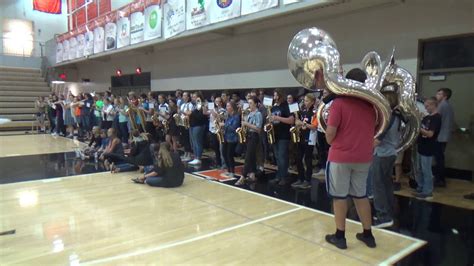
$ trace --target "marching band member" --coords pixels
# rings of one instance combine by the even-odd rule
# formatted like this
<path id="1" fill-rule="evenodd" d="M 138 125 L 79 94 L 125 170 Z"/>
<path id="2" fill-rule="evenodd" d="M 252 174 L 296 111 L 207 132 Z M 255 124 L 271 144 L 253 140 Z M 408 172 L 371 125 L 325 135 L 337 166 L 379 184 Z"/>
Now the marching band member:
<path id="1" fill-rule="evenodd" d="M 274 92 L 274 104 L 271 110 L 272 115 L 269 117 L 271 122 L 273 123 L 275 138 L 275 142 L 273 145 L 274 150 L 274 154 L 276 161 L 278 169 L 275 178 L 270 182 L 274 183 L 278 183 L 280 185 L 285 185 L 289 182 L 288 177 L 289 152 L 290 134 L 289 130 L 291 126 L 294 122 L 294 116 L 290 112 L 289 107 L 282 92 L 277 88 Z"/>
<path id="2" fill-rule="evenodd" d="M 193 148 L 194 155 L 194 159 L 188 163 L 191 165 L 200 165 L 203 151 L 203 145 L 205 129 L 207 119 L 203 112 L 207 108 L 204 101 L 201 93 L 195 92 L 192 96 L 194 107 L 192 111 L 188 111 L 187 114 L 189 117 L 191 144 Z"/>
<path id="3" fill-rule="evenodd" d="M 183 94 L 182 103 L 180 107 L 180 112 L 181 120 L 183 123 L 183 125 L 180 125 L 181 138 L 180 141 L 181 145 L 184 146 L 184 152 L 185 150 L 184 156 L 180 158 L 184 161 L 189 161 L 192 159 L 191 156 L 191 147 L 189 131 L 189 120 L 188 111 L 189 113 L 193 110 L 194 106 L 191 101 L 191 98 L 189 92 L 184 92 Z"/>
<path id="4" fill-rule="evenodd" d="M 158 118 L 160 122 L 160 129 L 161 133 L 159 137 L 160 142 L 164 141 L 166 138 L 167 130 L 166 126 L 168 122 L 170 112 L 168 103 L 166 103 L 166 98 L 164 94 L 160 94 L 158 97 L 158 107 L 157 105 L 155 111 L 158 112 Z"/>
<path id="5" fill-rule="evenodd" d="M 304 105 L 302 110 L 299 114 L 299 118 L 295 122 L 295 126 L 300 128 L 299 132 L 300 134 L 300 140 L 297 144 L 296 160 L 298 172 L 298 181 L 292 184 L 292 187 L 305 189 L 311 187 L 312 167 L 313 151 L 316 140 L 316 130 L 317 126 L 315 121 L 317 121 L 314 106 L 316 99 L 314 94 L 306 94 L 304 98 Z"/>
<path id="6" fill-rule="evenodd" d="M 246 147 L 245 163 L 242 177 L 236 182 L 236 185 L 243 185 L 248 176 L 248 180 L 253 182 L 256 181 L 255 174 L 257 170 L 257 146 L 260 140 L 260 133 L 262 129 L 263 122 L 263 118 L 261 114 L 258 110 L 258 99 L 255 97 L 251 97 L 248 101 L 250 112 L 242 123 L 242 127 L 245 127 L 246 137 L 247 142 Z"/>
<path id="7" fill-rule="evenodd" d="M 229 101 L 226 106 L 227 116 L 226 120 L 220 124 L 224 129 L 224 136 L 223 151 L 225 164 L 227 167 L 227 172 L 225 175 L 229 177 L 234 177 L 235 173 L 235 162 L 234 160 L 235 150 L 238 143 L 238 138 L 236 130 L 240 125 L 240 116 L 238 112 L 238 108 L 236 103 L 232 101 Z"/>
<path id="8" fill-rule="evenodd" d="M 170 143 L 173 152 L 177 152 L 178 150 L 178 145 L 180 133 L 178 126 L 174 118 L 174 115 L 177 114 L 178 108 L 177 103 L 175 99 L 172 98 L 168 100 L 169 112 L 167 116 L 168 126 L 169 127 L 167 132 L 166 133 L 166 142 Z"/>
<path id="9" fill-rule="evenodd" d="M 221 153 L 222 145 L 219 141 L 217 135 L 219 129 L 216 124 L 220 121 L 226 119 L 223 117 L 219 117 L 225 114 L 225 109 L 223 108 L 222 101 L 221 97 L 215 97 L 213 105 L 215 105 L 213 109 L 206 108 L 205 115 L 209 116 L 209 129 L 211 146 L 215 153 L 217 168 L 222 167 L 223 157 Z"/>

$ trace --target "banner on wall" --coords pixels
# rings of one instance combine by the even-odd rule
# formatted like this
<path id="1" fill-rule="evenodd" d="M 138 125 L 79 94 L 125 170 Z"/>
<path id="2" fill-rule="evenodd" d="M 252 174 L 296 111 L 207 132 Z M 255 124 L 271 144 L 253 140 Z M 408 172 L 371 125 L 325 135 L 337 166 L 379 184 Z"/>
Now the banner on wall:
<path id="1" fill-rule="evenodd" d="M 117 16 L 116 12 L 112 11 L 114 12 L 110 12 L 105 15 L 105 29 L 104 27 L 105 35 L 105 43 L 104 50 L 106 51 L 111 50 L 116 48 L 117 36 L 117 26 L 116 22 Z"/>
<path id="2" fill-rule="evenodd" d="M 72 36 L 69 40 L 69 60 L 72 60 L 76 58 L 77 38 L 76 40 L 76 37 L 75 32 L 74 32 L 70 35 Z"/>
<path id="3" fill-rule="evenodd" d="M 144 36 L 144 40 L 149 40 L 161 37 L 162 21 L 162 17 L 161 0 L 145 0 L 145 15 Z"/>
<path id="4" fill-rule="evenodd" d="M 130 7 L 131 6 L 127 5 L 117 10 L 117 48 L 119 48 L 130 45 L 130 18 L 129 20 L 130 12 Z"/>
<path id="5" fill-rule="evenodd" d="M 84 26 L 78 29 L 78 34 L 76 37 L 77 42 L 76 51 L 76 58 L 81 58 L 84 56 L 85 42 L 85 37 L 84 35 L 85 31 L 85 27 Z"/>
<path id="6" fill-rule="evenodd" d="M 84 56 L 88 56 L 93 54 L 94 52 L 94 33 L 93 31 L 95 27 L 95 23 L 93 22 L 89 22 L 86 26 L 86 30 L 84 34 L 85 42 L 84 52 Z"/>
<path id="7" fill-rule="evenodd" d="M 290 4 L 299 2 L 303 2 L 303 0 L 284 0 L 283 2 L 286 6 L 286 4 Z"/>
<path id="8" fill-rule="evenodd" d="M 164 19 L 163 34 L 166 39 L 174 36 L 184 31 L 186 26 L 186 22 L 185 21 L 186 17 L 185 10 L 185 1 L 179 0 L 167 0 L 164 4 L 163 8 L 164 14 L 163 12 Z"/>
<path id="9" fill-rule="evenodd" d="M 131 11 L 130 20 L 130 43 L 133 44 L 139 43 L 143 41 L 144 39 L 144 24 L 145 20 L 144 13 L 143 14 L 145 5 L 144 0 L 136 0 L 136 1 L 130 4 Z"/>
<path id="10" fill-rule="evenodd" d="M 63 42 L 63 61 L 67 61 L 69 58 L 69 39 L 68 41 L 69 34 L 66 34 L 65 39 Z"/>
<path id="11" fill-rule="evenodd" d="M 56 39 L 56 44 L 57 42 L 56 49 L 56 63 L 59 63 L 63 61 L 63 51 L 62 36 L 58 36 Z"/>
<path id="12" fill-rule="evenodd" d="M 208 25 L 210 22 L 210 5 L 212 0 L 187 0 L 186 13 L 186 29 L 190 30 Z"/>
<path id="13" fill-rule="evenodd" d="M 215 23 L 231 19 L 240 16 L 241 6 L 241 1 L 239 0 L 213 0 L 210 9 L 210 21 L 211 23 Z"/>
<path id="14" fill-rule="evenodd" d="M 36 10 L 42 12 L 54 14 L 61 14 L 61 8 L 62 10 L 61 4 L 61 0 L 33 0 L 33 10 Z"/>
<path id="15" fill-rule="evenodd" d="M 246 0 L 241 2 L 241 11 L 242 15 L 246 15 L 258 12 L 278 6 L 278 0 Z"/>
<path id="16" fill-rule="evenodd" d="M 94 46 L 93 50 L 95 54 L 103 52 L 104 48 L 105 32 L 104 28 L 105 20 L 105 16 L 100 16 L 93 22 L 95 22 L 94 33 L 94 39 L 93 37 L 94 42 Z"/>

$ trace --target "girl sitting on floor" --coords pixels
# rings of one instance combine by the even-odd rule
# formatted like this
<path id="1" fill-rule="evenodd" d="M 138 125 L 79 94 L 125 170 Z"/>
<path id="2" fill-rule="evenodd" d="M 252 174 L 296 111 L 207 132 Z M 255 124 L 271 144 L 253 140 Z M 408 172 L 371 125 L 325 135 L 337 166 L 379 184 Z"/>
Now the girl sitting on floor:
<path id="1" fill-rule="evenodd" d="M 171 146 L 168 142 L 163 142 L 159 145 L 159 149 L 157 152 L 158 147 L 154 150 L 157 157 L 157 164 L 151 172 L 147 172 L 141 177 L 136 178 L 132 179 L 133 182 L 143 184 L 145 183 L 151 186 L 158 187 L 178 187 L 182 185 L 184 178 L 184 167 L 181 161 L 179 154 L 171 151 Z"/>

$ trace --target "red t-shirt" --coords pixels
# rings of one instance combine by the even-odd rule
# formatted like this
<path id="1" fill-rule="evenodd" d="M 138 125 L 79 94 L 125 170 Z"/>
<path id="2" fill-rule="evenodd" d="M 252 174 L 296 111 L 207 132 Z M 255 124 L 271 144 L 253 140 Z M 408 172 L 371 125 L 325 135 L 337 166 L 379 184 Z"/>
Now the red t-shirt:
<path id="1" fill-rule="evenodd" d="M 368 102 L 352 97 L 342 97 L 335 99 L 330 107 L 328 121 L 328 126 L 336 127 L 337 131 L 336 135 L 332 143 L 329 151 L 328 160 L 332 162 L 341 163 L 368 163 L 372 161 L 374 137 L 375 131 L 375 123 L 376 115 L 373 106 Z"/>

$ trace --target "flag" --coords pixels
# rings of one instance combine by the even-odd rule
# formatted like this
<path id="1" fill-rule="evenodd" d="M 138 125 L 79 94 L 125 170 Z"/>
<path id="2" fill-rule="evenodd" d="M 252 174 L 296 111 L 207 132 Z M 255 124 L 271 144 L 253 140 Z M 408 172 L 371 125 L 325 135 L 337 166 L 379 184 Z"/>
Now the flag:
<path id="1" fill-rule="evenodd" d="M 61 0 L 33 0 L 33 9 L 39 11 L 47 13 L 57 14 L 61 14 Z"/>

